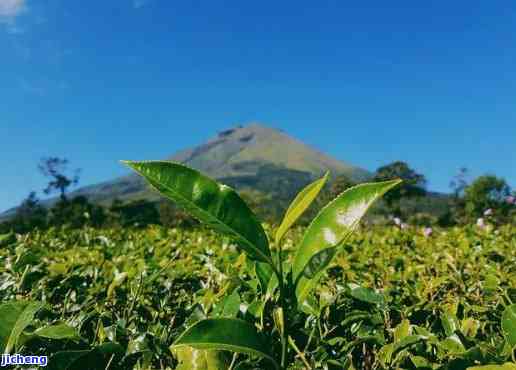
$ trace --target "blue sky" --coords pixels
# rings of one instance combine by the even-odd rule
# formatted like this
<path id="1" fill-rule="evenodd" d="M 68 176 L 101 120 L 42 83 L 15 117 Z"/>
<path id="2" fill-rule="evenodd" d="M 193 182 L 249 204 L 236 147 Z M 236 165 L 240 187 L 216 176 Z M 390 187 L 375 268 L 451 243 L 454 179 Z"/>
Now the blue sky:
<path id="1" fill-rule="evenodd" d="M 0 0 L 0 139 L 2 171 L 1 210 L 17 205 L 31 190 L 42 190 L 46 181 L 36 170 L 38 159 L 49 155 L 69 158 L 73 166 L 83 168 L 81 183 L 85 185 L 128 173 L 118 159 L 158 159 L 205 140 L 218 131 L 242 123 L 257 121 L 276 127 L 337 158 L 372 170 L 391 161 L 402 159 L 427 176 L 431 190 L 447 191 L 450 179 L 462 165 L 470 168 L 473 174 L 494 173 L 516 185 L 516 1 L 369 1 L 357 2 L 329 1 L 215 1 L 118 0 L 114 1 Z"/>

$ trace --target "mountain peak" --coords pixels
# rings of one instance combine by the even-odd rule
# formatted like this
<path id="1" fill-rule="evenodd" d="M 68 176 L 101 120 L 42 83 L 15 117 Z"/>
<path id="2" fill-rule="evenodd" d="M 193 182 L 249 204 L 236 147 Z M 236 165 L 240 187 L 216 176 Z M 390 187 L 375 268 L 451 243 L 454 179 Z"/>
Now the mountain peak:
<path id="1" fill-rule="evenodd" d="M 326 155 L 279 130 L 257 123 L 252 123 L 245 126 L 241 125 L 222 131 L 202 145 L 182 151 L 171 157 L 170 159 L 197 169 L 210 176 L 218 179 L 230 177 L 256 175 L 261 167 L 270 166 L 303 172 L 314 178 L 328 171 L 334 174 L 344 173 L 357 180 L 363 179 L 365 171 L 343 162 L 337 160 Z"/>
<path id="2" fill-rule="evenodd" d="M 222 182 L 237 188 L 251 188 L 265 192 L 280 192 L 284 196 L 290 197 L 310 181 L 328 171 L 333 175 L 344 174 L 357 181 L 363 180 L 369 176 L 367 171 L 335 159 L 311 147 L 279 130 L 257 122 L 253 122 L 244 126 L 240 125 L 221 131 L 203 144 L 178 152 L 168 159 L 182 163 Z M 85 187 L 73 192 L 71 196 L 84 195 L 94 202 L 109 204 L 116 198 L 121 200 L 146 199 L 157 199 L 157 195 L 149 191 L 144 181 L 138 175 L 132 174 L 110 181 Z"/>

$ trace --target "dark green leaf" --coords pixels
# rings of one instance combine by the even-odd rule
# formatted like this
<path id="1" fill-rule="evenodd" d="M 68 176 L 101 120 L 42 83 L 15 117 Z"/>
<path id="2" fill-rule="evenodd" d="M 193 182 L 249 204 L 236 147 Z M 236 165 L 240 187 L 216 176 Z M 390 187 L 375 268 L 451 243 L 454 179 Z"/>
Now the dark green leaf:
<path id="1" fill-rule="evenodd" d="M 270 281 L 273 276 L 273 271 L 270 265 L 266 263 L 255 262 L 255 272 L 260 284 L 260 288 L 263 294 L 265 294 L 267 290 Z"/>
<path id="2" fill-rule="evenodd" d="M 0 353 L 12 353 L 12 350 L 16 348 L 18 340 L 24 329 L 30 324 L 33 319 L 35 314 L 43 307 L 43 304 L 35 302 L 23 301 L 19 301 L 15 302 L 11 302 L 0 305 Z"/>
<path id="3" fill-rule="evenodd" d="M 419 335 L 410 335 L 405 337 L 401 340 L 393 345 L 392 355 L 393 357 L 399 352 L 402 350 L 427 339 L 427 337 Z"/>
<path id="4" fill-rule="evenodd" d="M 55 353 L 50 359 L 48 364 L 49 370 L 104 370 L 109 363 L 116 363 L 123 357 L 124 353 L 123 347 L 116 343 L 106 343 L 91 350 L 77 351 L 64 351 Z"/>
<path id="5" fill-rule="evenodd" d="M 125 163 L 141 175 L 158 191 L 163 195 L 177 203 L 196 218 L 218 231 L 233 237 L 248 254 L 254 259 L 272 264 L 267 237 L 256 217 L 239 195 L 230 187 L 220 184 L 213 180 L 192 169 L 177 163 L 164 161 L 148 161 L 138 162 L 126 161 Z"/>
<path id="6" fill-rule="evenodd" d="M 276 368 L 278 367 L 271 353 L 270 348 L 264 336 L 257 332 L 255 327 L 251 324 L 243 320 L 226 318 L 220 318 L 216 319 L 209 319 L 201 321 L 185 331 L 171 347 L 171 350 L 185 346 L 189 346 L 197 349 L 214 350 L 225 350 L 249 354 L 267 358 L 273 363 Z"/>

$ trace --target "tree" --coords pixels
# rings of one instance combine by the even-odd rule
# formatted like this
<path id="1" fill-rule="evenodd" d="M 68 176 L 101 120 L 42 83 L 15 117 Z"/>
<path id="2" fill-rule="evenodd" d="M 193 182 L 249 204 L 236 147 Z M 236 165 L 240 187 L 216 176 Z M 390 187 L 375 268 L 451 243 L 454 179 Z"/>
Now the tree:
<path id="1" fill-rule="evenodd" d="M 66 201 L 59 200 L 52 208 L 48 224 L 55 226 L 61 226 L 66 225 L 72 228 L 80 228 L 88 225 L 94 227 L 101 227 L 105 225 L 108 217 L 105 209 L 101 206 L 92 203 L 84 196 L 78 196 Z"/>
<path id="2" fill-rule="evenodd" d="M 191 216 L 182 209 L 175 204 L 167 200 L 161 200 L 159 203 L 158 210 L 161 224 L 166 227 L 181 227 L 186 228 L 194 226 L 198 224 L 197 220 Z"/>
<path id="3" fill-rule="evenodd" d="M 355 183 L 347 176 L 343 174 L 339 174 L 341 175 L 336 176 L 334 180 L 331 183 L 329 191 L 330 195 L 330 199 L 333 199 L 339 195 L 344 191 L 349 188 L 355 185 Z"/>
<path id="4" fill-rule="evenodd" d="M 66 194 L 68 187 L 78 185 L 80 169 L 76 169 L 72 175 L 66 175 L 69 160 L 56 157 L 49 157 L 47 158 L 42 158 L 38 167 L 39 171 L 46 177 L 51 179 L 44 191 L 45 194 L 50 194 L 57 191 L 60 195 L 60 199 L 63 201 L 67 201 Z"/>
<path id="5" fill-rule="evenodd" d="M 466 188 L 464 192 L 464 198 L 466 214 L 471 219 L 475 219 L 482 216 L 487 209 L 492 209 L 496 216 L 503 217 L 509 212 L 510 205 L 506 201 L 507 197 L 509 197 L 511 193 L 511 189 L 504 179 L 491 175 L 485 175 L 479 177 L 468 186 Z"/>
<path id="6" fill-rule="evenodd" d="M 31 230 L 35 228 L 45 228 L 47 223 L 47 212 L 45 208 L 41 206 L 35 192 L 33 190 L 17 209 L 16 213 L 11 222 L 13 229 L 17 232 L 23 233 Z"/>
<path id="7" fill-rule="evenodd" d="M 465 207 L 464 196 L 465 190 L 468 186 L 470 182 L 469 177 L 469 171 L 466 167 L 462 167 L 456 175 L 452 179 L 449 185 L 453 192 L 453 196 L 450 200 L 450 206 L 445 218 L 440 221 L 446 221 L 441 223 L 442 225 L 449 226 L 455 223 L 461 223 L 466 222 Z"/>
<path id="8" fill-rule="evenodd" d="M 425 189 L 426 183 L 426 179 L 423 175 L 418 173 L 413 169 L 409 167 L 407 163 L 401 161 L 397 161 L 390 164 L 378 168 L 374 177 L 374 181 L 385 181 L 398 178 L 403 180 L 403 183 L 392 190 L 388 193 L 383 198 L 392 212 L 398 216 L 401 212 L 399 202 L 401 198 L 423 196 L 427 193 Z"/>
<path id="9" fill-rule="evenodd" d="M 143 199 L 139 200 L 135 200 L 125 204 L 118 202 L 111 207 L 111 212 L 117 214 L 120 225 L 124 227 L 129 226 L 137 226 L 141 227 L 152 224 L 160 224 L 160 216 L 156 203 Z"/>

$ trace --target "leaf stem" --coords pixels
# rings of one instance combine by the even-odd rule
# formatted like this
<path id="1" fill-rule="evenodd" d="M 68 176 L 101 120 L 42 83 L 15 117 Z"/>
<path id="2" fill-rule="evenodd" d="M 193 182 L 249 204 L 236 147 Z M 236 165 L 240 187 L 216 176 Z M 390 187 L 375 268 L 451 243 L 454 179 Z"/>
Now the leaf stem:
<path id="1" fill-rule="evenodd" d="M 283 331 L 281 334 L 281 342 L 282 346 L 281 361 L 280 365 L 282 369 L 286 369 L 286 360 L 288 345 L 288 340 L 287 342 L 288 334 L 288 324 L 285 323 L 284 318 L 286 315 L 288 318 L 288 313 L 286 301 L 285 290 L 285 285 L 283 273 L 282 245 L 280 241 L 277 246 L 278 250 L 278 263 L 279 265 L 277 269 L 279 274 L 278 279 L 280 291 L 280 306 L 282 309 L 284 314 L 283 317 Z"/>

